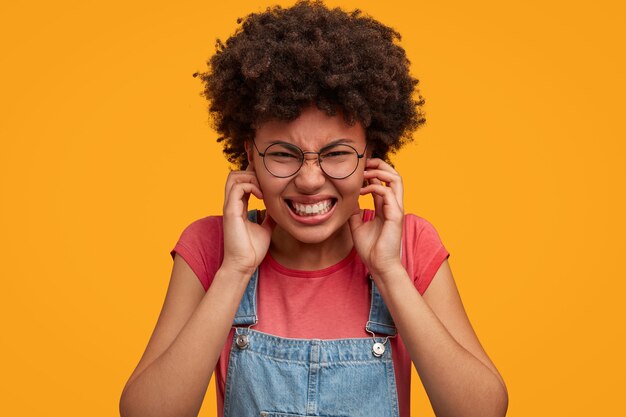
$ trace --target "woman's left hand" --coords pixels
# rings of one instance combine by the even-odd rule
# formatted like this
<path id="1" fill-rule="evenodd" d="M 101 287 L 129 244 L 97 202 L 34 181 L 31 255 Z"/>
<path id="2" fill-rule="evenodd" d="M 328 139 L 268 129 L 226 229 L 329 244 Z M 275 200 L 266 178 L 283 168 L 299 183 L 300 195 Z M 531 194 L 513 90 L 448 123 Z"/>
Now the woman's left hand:
<path id="1" fill-rule="evenodd" d="M 401 264 L 400 251 L 404 214 L 403 207 L 403 186 L 401 177 L 390 165 L 378 158 L 366 159 L 366 167 L 363 178 L 368 181 L 368 185 L 362 188 L 360 192 L 361 195 L 369 194 L 373 196 L 375 211 L 375 219 L 364 223 L 359 209 L 348 219 L 355 247 L 360 256 L 372 274 L 380 276 Z"/>

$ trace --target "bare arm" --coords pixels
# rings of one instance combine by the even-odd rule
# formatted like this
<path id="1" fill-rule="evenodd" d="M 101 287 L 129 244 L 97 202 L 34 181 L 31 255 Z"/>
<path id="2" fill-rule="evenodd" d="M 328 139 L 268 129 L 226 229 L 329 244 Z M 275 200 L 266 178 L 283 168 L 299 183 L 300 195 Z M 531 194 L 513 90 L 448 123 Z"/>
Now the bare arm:
<path id="1" fill-rule="evenodd" d="M 391 273 L 394 278 L 381 276 L 376 281 L 384 299 L 387 304 L 427 393 L 434 411 L 438 417 L 467 416 L 487 417 L 492 416 L 505 416 L 508 405 L 508 394 L 504 382 L 493 364 L 481 346 L 464 311 L 447 259 L 441 266 L 423 297 L 421 297 L 403 268 Z"/>
<path id="2" fill-rule="evenodd" d="M 205 295 L 197 277 L 182 257 L 176 255 L 168 292 L 157 324 L 144 354 L 123 390 L 120 402 L 120 413 L 122 417 L 157 416 L 173 416 L 178 417 L 197 416 L 213 372 L 233 321 L 236 311 L 251 275 L 264 257 L 268 250 L 273 222 L 267 215 L 262 225 L 247 221 L 247 202 L 250 194 L 263 198 L 254 173 L 250 167 L 248 171 L 235 171 L 230 173 L 226 184 L 223 222 L 224 230 L 224 259 Z"/>
<path id="3" fill-rule="evenodd" d="M 120 404 L 121 417 L 146 416 L 197 416 L 212 374 L 232 324 L 233 318 L 249 277 L 222 269 L 218 270 L 210 287 L 206 294 L 195 274 L 181 256 L 176 255 L 172 276 L 162 311 L 146 350 L 137 367 L 129 379 L 122 393 Z"/>
<path id="4" fill-rule="evenodd" d="M 508 394 L 504 383 L 497 370 L 482 348 L 466 315 L 447 261 L 443 262 L 424 296 L 420 295 L 401 263 L 400 251 L 403 217 L 403 189 L 401 177 L 391 166 L 378 158 L 367 160 L 365 174 L 368 184 L 361 189 L 361 194 L 371 194 L 374 200 L 375 219 L 364 223 L 358 211 L 350 219 L 350 226 L 357 251 L 368 267 L 393 318 L 398 330 L 424 385 L 434 411 L 438 417 L 476 416 L 485 417 L 500 417 L 505 415 L 508 405 Z"/>

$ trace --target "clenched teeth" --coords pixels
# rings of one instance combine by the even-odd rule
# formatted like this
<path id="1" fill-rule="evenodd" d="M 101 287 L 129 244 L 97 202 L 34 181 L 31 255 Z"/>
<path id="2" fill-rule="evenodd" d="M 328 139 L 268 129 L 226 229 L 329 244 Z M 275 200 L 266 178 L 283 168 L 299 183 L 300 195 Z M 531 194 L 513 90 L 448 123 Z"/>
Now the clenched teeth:
<path id="1" fill-rule="evenodd" d="M 294 211 L 297 214 L 301 216 L 311 216 L 323 214 L 327 212 L 332 208 L 333 204 L 332 200 L 325 200 L 314 204 L 303 204 L 291 201 L 291 206 Z"/>

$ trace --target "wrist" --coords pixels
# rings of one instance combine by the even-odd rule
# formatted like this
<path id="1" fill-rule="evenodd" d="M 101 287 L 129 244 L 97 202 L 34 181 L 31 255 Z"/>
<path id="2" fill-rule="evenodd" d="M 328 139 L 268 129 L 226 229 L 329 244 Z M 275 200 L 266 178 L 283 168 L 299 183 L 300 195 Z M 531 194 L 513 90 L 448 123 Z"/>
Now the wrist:
<path id="1" fill-rule="evenodd" d="M 230 262 L 225 259 L 215 275 L 227 276 L 229 280 L 236 281 L 241 281 L 247 283 L 254 272 L 257 269 L 253 267 L 247 267 L 242 265 L 235 262 Z"/>
<path id="2" fill-rule="evenodd" d="M 404 268 L 399 259 L 396 261 L 391 261 L 379 264 L 379 265 L 369 267 L 368 269 L 374 279 L 378 283 L 389 283 L 399 279 L 404 276 L 409 276 Z"/>

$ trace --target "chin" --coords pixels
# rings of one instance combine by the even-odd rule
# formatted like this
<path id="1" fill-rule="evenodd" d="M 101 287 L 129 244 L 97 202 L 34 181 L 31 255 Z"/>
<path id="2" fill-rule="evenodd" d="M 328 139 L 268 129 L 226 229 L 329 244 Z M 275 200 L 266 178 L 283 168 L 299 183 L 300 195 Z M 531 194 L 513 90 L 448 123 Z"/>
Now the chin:
<path id="1" fill-rule="evenodd" d="M 319 244 L 324 242 L 331 238 L 338 230 L 313 230 L 301 228 L 295 230 L 283 229 L 296 240 L 302 243 L 307 244 Z"/>
<path id="2" fill-rule="evenodd" d="M 331 217 L 322 223 L 310 224 L 299 222 L 288 216 L 278 219 L 273 216 L 272 217 L 283 231 L 297 241 L 306 244 L 319 244 L 327 241 L 340 232 L 343 227 L 347 224 L 347 220 L 342 222 L 338 217 Z"/>

